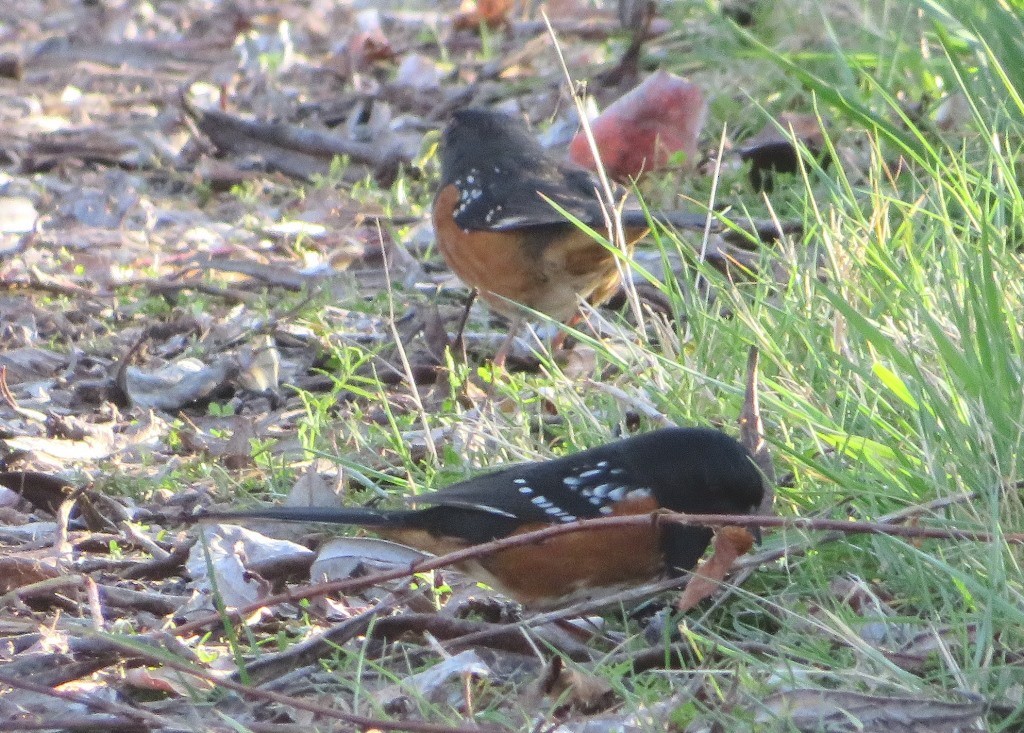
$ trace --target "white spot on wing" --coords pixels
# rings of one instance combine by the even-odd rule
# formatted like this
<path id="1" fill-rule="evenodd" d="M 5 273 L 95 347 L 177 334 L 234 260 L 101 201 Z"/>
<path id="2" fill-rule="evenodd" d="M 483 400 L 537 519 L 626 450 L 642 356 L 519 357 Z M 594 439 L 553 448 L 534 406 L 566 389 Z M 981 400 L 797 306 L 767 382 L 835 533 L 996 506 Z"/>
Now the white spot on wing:
<path id="1" fill-rule="evenodd" d="M 492 228 L 499 231 L 518 228 L 526 224 L 533 223 L 531 217 L 521 216 L 509 216 L 500 219 L 494 223 Z M 495 207 L 495 211 L 499 211 L 502 207 Z"/>

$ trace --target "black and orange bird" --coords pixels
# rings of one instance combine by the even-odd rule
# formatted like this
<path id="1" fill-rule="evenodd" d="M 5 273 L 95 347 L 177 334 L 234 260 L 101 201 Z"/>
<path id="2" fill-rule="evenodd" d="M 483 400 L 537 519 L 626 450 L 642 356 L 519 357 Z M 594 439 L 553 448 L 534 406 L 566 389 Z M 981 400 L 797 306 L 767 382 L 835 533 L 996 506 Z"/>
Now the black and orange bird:
<path id="1" fill-rule="evenodd" d="M 615 253 L 570 220 L 568 216 L 599 233 L 606 234 L 615 211 L 603 202 L 600 183 L 593 173 L 544 149 L 520 118 L 485 109 L 457 110 L 443 131 L 439 147 L 441 178 L 431 213 L 438 247 L 451 270 L 470 288 L 475 288 L 492 309 L 510 319 L 516 327 L 527 313 L 520 306 L 568 323 L 578 311 L 581 298 L 597 306 L 617 291 L 621 276 Z M 674 211 L 653 213 L 654 221 L 677 228 L 721 231 L 722 223 L 703 214 Z M 619 212 L 627 250 L 649 230 L 648 215 L 640 208 L 624 208 Z M 749 223 L 758 236 L 775 237 L 780 231 L 775 222 Z M 625 190 L 613 184 L 612 195 L 616 206 L 624 201 Z"/>
<path id="2" fill-rule="evenodd" d="M 423 508 L 405 509 L 285 507 L 198 514 L 198 520 L 266 519 L 355 525 L 372 528 L 381 536 L 433 554 L 443 554 L 550 526 L 607 516 L 651 514 L 661 510 L 698 514 L 755 514 L 765 493 L 761 475 L 745 447 L 719 430 L 703 428 L 663 428 L 551 460 L 512 464 L 413 498 Z M 532 608 L 550 608 L 692 569 L 704 553 L 714 533 L 709 528 L 651 521 L 634 526 L 609 527 L 556 535 L 535 543 L 503 549 L 458 566 L 462 571 Z"/>
<path id="3" fill-rule="evenodd" d="M 467 285 L 476 289 L 491 308 L 515 321 L 523 315 L 516 303 L 565 323 L 578 311 L 580 297 L 598 305 L 615 292 L 620 276 L 614 253 L 566 218 L 566 214 L 601 232 L 608 232 L 598 180 L 590 171 L 559 159 L 541 147 L 522 120 L 499 112 L 476 109 L 457 110 L 443 132 L 440 145 L 441 179 L 433 207 L 433 223 L 438 247 L 452 271 Z M 647 222 L 640 211 L 641 220 L 623 221 L 628 245 L 647 232 Z"/>

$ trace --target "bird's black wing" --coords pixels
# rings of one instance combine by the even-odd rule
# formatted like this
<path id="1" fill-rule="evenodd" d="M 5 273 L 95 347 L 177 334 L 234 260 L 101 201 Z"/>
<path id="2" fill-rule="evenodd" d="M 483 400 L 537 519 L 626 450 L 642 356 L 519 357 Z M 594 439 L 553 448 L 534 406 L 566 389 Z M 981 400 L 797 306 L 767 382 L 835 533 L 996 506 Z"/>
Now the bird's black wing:
<path id="1" fill-rule="evenodd" d="M 501 515 L 517 517 L 521 523 L 567 523 L 611 514 L 613 505 L 625 499 L 651 494 L 652 490 L 621 457 L 618 444 L 610 444 L 558 459 L 541 462 L 518 464 L 473 478 L 418 497 L 415 501 L 434 505 L 469 508 Z"/>
<path id="2" fill-rule="evenodd" d="M 455 182 L 462 195 L 454 217 L 457 224 L 464 229 L 500 231 L 568 224 L 566 216 L 558 209 L 590 226 L 598 226 L 604 223 L 596 190 L 597 180 L 587 170 L 566 164 L 557 165 L 547 161 L 529 166 L 513 166 L 511 170 L 504 170 L 499 163 L 488 172 L 474 171 Z"/>

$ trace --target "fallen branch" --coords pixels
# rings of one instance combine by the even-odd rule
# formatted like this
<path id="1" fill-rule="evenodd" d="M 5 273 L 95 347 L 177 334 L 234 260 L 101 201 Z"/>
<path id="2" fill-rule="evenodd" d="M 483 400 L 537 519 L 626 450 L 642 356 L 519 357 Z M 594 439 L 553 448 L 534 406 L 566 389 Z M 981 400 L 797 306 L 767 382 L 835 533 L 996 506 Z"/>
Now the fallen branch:
<path id="1" fill-rule="evenodd" d="M 463 648 L 471 639 L 489 639 L 488 646 L 493 649 L 525 655 L 532 655 L 537 647 L 522 633 L 518 625 L 500 624 L 454 618 L 431 613 L 404 613 L 378 619 L 370 631 L 370 636 L 387 641 L 396 639 L 405 633 L 429 634 L 441 642 L 451 642 L 452 646 Z M 546 633 L 544 629 L 533 631 L 542 646 L 549 647 L 577 662 L 593 661 L 594 657 L 590 649 L 563 633 Z"/>
<path id="2" fill-rule="evenodd" d="M 130 733 L 136 733 L 143 729 L 138 721 L 122 716 L 100 714 L 100 715 L 62 713 L 58 715 L 4 721 L 4 730 L 9 732 L 18 731 L 44 731 L 61 730 L 69 733 L 77 731 L 126 731 Z"/>
<path id="3" fill-rule="evenodd" d="M 138 730 L 143 723 L 157 728 L 174 728 L 174 721 L 166 717 L 143 709 L 116 702 L 95 694 L 89 694 L 72 690 L 58 690 L 20 676 L 10 676 L 0 672 L 0 684 L 13 688 L 51 697 L 70 703 L 81 705 L 89 709 L 99 710 L 111 716 L 104 722 L 100 717 L 91 715 L 76 717 L 74 722 L 63 715 L 59 725 L 42 725 L 34 726 L 34 723 L 51 722 L 41 718 L 34 721 L 29 720 L 21 721 L 26 727 L 13 727 L 18 721 L 6 720 L 3 724 L 5 730 L 43 730 L 55 728 L 65 729 L 90 728 L 85 723 L 93 723 L 92 730 L 108 729 L 113 730 L 130 727 L 126 725 L 120 725 L 119 721 L 131 721 L 131 730 Z M 103 722 L 102 728 L 97 724 Z"/>
<path id="4" fill-rule="evenodd" d="M 95 634 L 95 638 L 100 639 L 138 658 L 143 658 L 152 663 L 171 668 L 250 698 L 277 703 L 306 711 L 325 718 L 342 721 L 367 730 L 396 731 L 407 731 L 415 733 L 503 733 L 509 729 L 491 724 L 476 724 L 471 727 L 461 727 L 417 721 L 379 719 L 347 712 L 268 690 L 245 685 L 228 679 L 189 663 L 181 661 L 164 652 L 149 649 L 143 644 L 104 634 Z"/>
<path id="5" fill-rule="evenodd" d="M 353 141 L 331 133 L 282 123 L 274 123 L 245 118 L 216 110 L 199 108 L 183 96 L 181 102 L 186 113 L 194 120 L 196 125 L 220 151 L 240 155 L 259 155 L 267 166 L 291 176 L 308 179 L 315 175 L 328 173 L 333 159 L 338 156 L 347 156 L 351 161 L 368 164 L 380 178 L 391 175 L 400 164 L 411 162 L 394 141 L 369 143 Z"/>
<path id="6" fill-rule="evenodd" d="M 760 515 L 657 513 L 606 517 L 546 527 L 540 530 L 511 536 L 412 564 L 408 567 L 369 575 L 307 586 L 273 595 L 228 614 L 231 619 L 237 620 L 262 608 L 285 603 L 293 603 L 332 593 L 352 593 L 376 585 L 476 559 L 502 550 L 537 543 L 564 534 L 601 529 L 635 527 L 650 523 L 668 523 L 689 526 L 722 526 L 773 527 L 806 531 L 837 531 L 844 534 L 875 534 L 906 538 L 958 540 L 987 543 L 1001 541 L 1011 544 L 1024 544 L 1024 533 L 998 534 L 982 531 L 895 525 L 875 522 L 766 516 Z M 191 634 L 214 626 L 223 620 L 219 614 L 212 614 L 182 625 L 173 631 L 177 635 Z"/>
<path id="7" fill-rule="evenodd" d="M 661 579 L 584 601 L 552 611 L 533 615 L 519 622 L 516 627 L 525 629 L 587 615 L 606 607 L 629 605 L 664 592 L 681 588 L 688 580 L 688 576 Z M 727 587 L 731 589 L 739 586 L 756 568 L 784 557 L 804 554 L 810 547 L 836 541 L 846 535 L 840 532 L 833 531 L 815 539 L 746 556 L 738 560 L 733 566 L 733 578 Z M 877 520 L 881 524 L 896 524 L 910 520 L 924 513 L 969 500 L 975 496 L 973 491 L 958 495 L 935 500 L 885 515 Z M 493 631 L 481 631 L 450 641 L 449 646 L 457 648 L 486 639 Z M 611 657 L 618 661 L 627 661 L 632 657 L 628 654 Z M 724 593 L 714 602 L 715 607 L 726 597 Z"/>

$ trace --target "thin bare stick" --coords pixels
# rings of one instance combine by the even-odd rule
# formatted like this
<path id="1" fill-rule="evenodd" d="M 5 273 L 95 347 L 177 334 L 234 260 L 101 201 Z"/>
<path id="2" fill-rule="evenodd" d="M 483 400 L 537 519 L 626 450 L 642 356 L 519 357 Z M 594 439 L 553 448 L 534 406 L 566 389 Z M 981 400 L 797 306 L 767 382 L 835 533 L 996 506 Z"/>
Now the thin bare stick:
<path id="1" fill-rule="evenodd" d="M 57 690 L 21 676 L 11 677 L 0 672 L 0 684 L 34 693 L 51 697 L 67 702 L 78 704 L 89 709 L 99 710 L 135 721 L 136 726 L 142 721 L 159 728 L 176 728 L 175 722 L 167 717 L 150 712 L 142 708 L 133 707 L 105 699 L 100 696 L 71 690 Z"/>
<path id="2" fill-rule="evenodd" d="M 765 480 L 765 495 L 759 509 L 762 514 L 770 514 L 773 509 L 775 490 L 777 479 L 768 445 L 764 438 L 764 429 L 760 411 L 758 378 L 759 352 L 757 346 L 751 346 L 748 353 L 745 395 L 743 407 L 738 421 L 742 443 L 750 452 L 758 469 L 763 473 Z"/>
<path id="3" fill-rule="evenodd" d="M 647 524 L 671 523 L 687 526 L 717 526 L 774 527 L 805 531 L 836 531 L 846 534 L 874 534 L 908 538 L 924 538 L 969 541 L 987 543 L 1001 541 L 1011 544 L 1024 544 L 1024 532 L 999 534 L 983 531 L 896 525 L 874 522 L 753 515 L 713 514 L 691 515 L 679 513 L 659 513 L 605 517 L 549 527 L 484 543 L 438 557 L 412 563 L 406 568 L 314 585 L 277 594 L 230 613 L 235 620 L 264 607 L 303 600 L 331 593 L 354 592 L 370 586 L 411 576 L 415 574 L 462 563 L 506 549 L 533 544 L 565 534 L 603 529 L 643 526 Z M 222 621 L 221 615 L 212 614 L 178 627 L 174 632 L 178 635 L 193 633 L 213 626 Z"/>
<path id="4" fill-rule="evenodd" d="M 155 663 L 207 681 L 219 687 L 228 689 L 250 698 L 274 702 L 310 712 L 331 719 L 344 721 L 366 730 L 407 731 L 411 733 L 474 733 L 503 732 L 509 729 L 493 725 L 478 724 L 471 727 L 460 727 L 417 721 L 396 721 L 368 717 L 321 705 L 268 690 L 249 686 L 226 679 L 190 663 L 184 662 L 139 643 L 130 643 L 113 635 L 95 634 L 95 636 L 114 646 L 129 652 L 134 656 L 145 658 Z"/>
<path id="5" fill-rule="evenodd" d="M 127 731 L 131 733 L 137 733 L 140 729 L 140 722 L 126 717 L 105 714 L 97 715 L 62 714 L 58 716 L 37 717 L 30 719 L 9 720 L 4 722 L 4 730 L 11 733 L 15 731 L 46 731 L 59 730 L 69 733 L 76 731 Z"/>
<path id="6" fill-rule="evenodd" d="M 530 616 L 519 623 L 523 629 L 585 615 L 607 607 L 630 604 L 656 595 L 662 592 L 680 588 L 687 581 L 688 575 L 659 580 L 587 600 L 550 612 Z M 739 587 L 745 578 L 757 567 L 784 557 L 802 554 L 810 547 L 838 540 L 846 535 L 840 532 L 831 532 L 815 539 L 742 557 L 734 564 L 729 588 Z M 966 501 L 974 497 L 974 491 L 936 500 L 885 515 L 877 520 L 883 524 L 894 524 L 904 522 L 924 513 Z M 495 632 L 486 630 L 452 640 L 448 643 L 459 646 L 483 640 Z"/>

